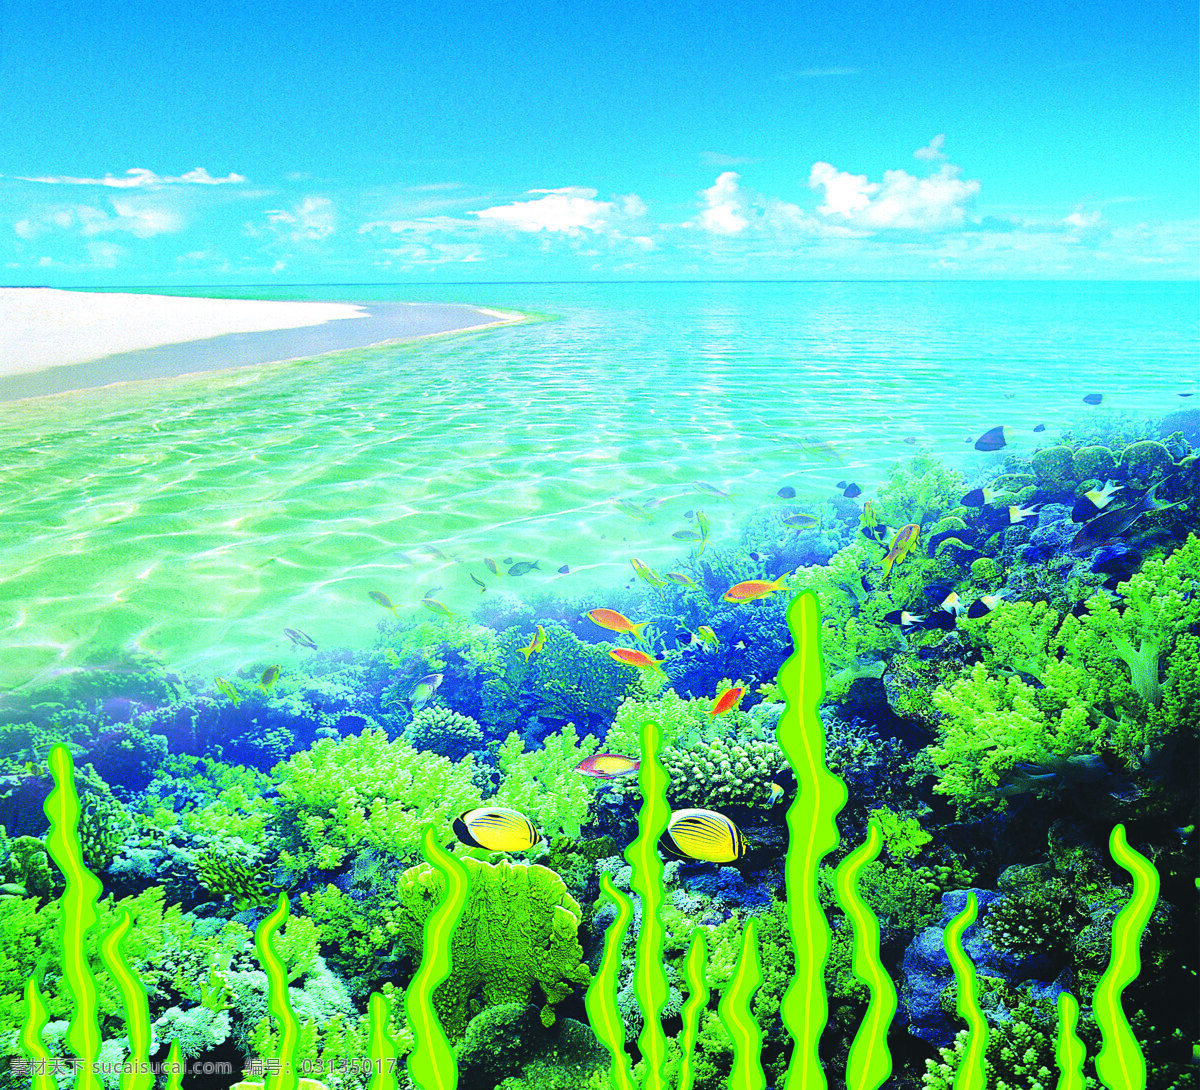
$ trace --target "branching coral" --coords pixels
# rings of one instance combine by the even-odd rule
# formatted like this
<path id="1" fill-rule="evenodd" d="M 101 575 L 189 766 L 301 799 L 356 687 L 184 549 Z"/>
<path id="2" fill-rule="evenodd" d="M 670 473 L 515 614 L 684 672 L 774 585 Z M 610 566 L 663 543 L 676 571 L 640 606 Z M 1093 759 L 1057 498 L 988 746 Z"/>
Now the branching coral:
<path id="1" fill-rule="evenodd" d="M 405 736 L 417 749 L 426 750 L 454 759 L 463 757 L 479 746 L 483 739 L 483 732 L 478 722 L 472 718 L 442 706 L 428 706 L 417 712 L 405 731 Z"/>
<path id="2" fill-rule="evenodd" d="M 492 803 L 510 807 L 526 814 L 545 836 L 578 838 L 588 821 L 595 794 L 594 782 L 575 771 L 575 765 L 598 749 L 598 742 L 590 734 L 580 741 L 572 724 L 545 738 L 540 749 L 526 751 L 522 737 L 513 732 L 499 748 L 496 762 L 504 779 Z"/>
<path id="3" fill-rule="evenodd" d="M 1160 776 L 1154 754 L 1189 724 L 1187 715 L 1164 717 L 1160 709 L 1165 703 L 1177 714 L 1193 703 L 1196 644 L 1187 629 L 1200 622 L 1200 602 L 1193 573 L 1200 569 L 1200 539 L 1193 536 L 1168 559 L 1152 562 L 1120 588 L 1126 605 L 1120 612 L 1101 594 L 1090 599 L 1084 617 L 1062 616 L 1043 603 L 1004 604 L 972 631 L 990 641 L 969 675 L 934 693 L 934 704 L 943 714 L 941 743 L 929 752 L 940 769 L 937 791 L 954 797 L 961 806 L 976 804 L 1000 794 L 1079 788 L 1093 783 L 1119 787 L 1120 777 L 1140 777 L 1136 791 L 1144 794 Z M 1164 655 L 1169 661 L 1165 686 L 1159 673 Z M 1005 680 L 994 675 L 998 670 L 1017 671 Z"/>
<path id="4" fill-rule="evenodd" d="M 674 747 L 662 753 L 661 760 L 670 778 L 669 799 L 674 806 L 699 806 L 719 809 L 730 805 L 747 807 L 766 804 L 770 797 L 770 782 L 787 763 L 777 743 L 759 740 L 739 740 L 735 737 L 719 737 L 708 741 L 699 741 L 684 748 Z"/>
<path id="5" fill-rule="evenodd" d="M 280 822 L 288 843 L 280 858 L 283 865 L 302 872 L 313 866 L 326 869 L 338 868 L 355 847 L 373 847 L 401 857 L 416 854 L 425 822 L 447 828 L 456 816 L 480 803 L 479 791 L 472 781 L 473 764 L 470 758 L 455 764 L 443 757 L 417 751 L 404 738 L 389 742 L 382 730 L 369 730 L 336 741 L 325 739 L 277 766 Z"/>

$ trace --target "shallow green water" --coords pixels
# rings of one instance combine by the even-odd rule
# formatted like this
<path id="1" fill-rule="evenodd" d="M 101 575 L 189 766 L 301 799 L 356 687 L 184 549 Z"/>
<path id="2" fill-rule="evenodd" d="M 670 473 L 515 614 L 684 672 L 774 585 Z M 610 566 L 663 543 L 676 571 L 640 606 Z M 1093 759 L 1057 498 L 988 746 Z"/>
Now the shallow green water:
<path id="1" fill-rule="evenodd" d="M 387 593 L 403 614 L 430 592 L 453 610 L 470 610 L 480 599 L 472 571 L 495 592 L 615 586 L 631 577 L 631 556 L 665 569 L 688 549 L 670 535 L 686 526 L 682 512 L 703 507 L 717 541 L 730 539 L 746 514 L 790 483 L 803 498 L 829 495 L 836 480 L 853 477 L 868 493 L 895 460 L 927 448 L 973 471 L 997 464 L 1004 454 L 977 454 L 969 444 L 992 425 L 1047 426 L 1024 449 L 1096 417 L 1155 416 L 1197 404 L 1178 395 L 1197 390 L 1196 289 L 1191 284 L 800 284 L 508 285 L 313 288 L 225 293 L 276 298 L 468 302 L 538 315 L 523 325 L 299 362 L 92 390 L 0 406 L 0 581 L 0 685 L 19 686 L 49 670 L 106 661 L 126 650 L 144 650 L 179 668 L 228 673 L 246 661 L 292 653 L 282 628 L 299 628 L 323 644 L 366 644 L 385 613 L 367 597 L 372 589 Z M 537 561 L 541 569 L 519 579 L 489 575 L 483 557 Z M 613 501 L 665 498 L 652 521 L 630 518 Z M 697 492 L 697 480 L 730 492 L 732 501 Z M 1093 391 L 1106 396 L 1095 409 L 1080 400 Z"/>

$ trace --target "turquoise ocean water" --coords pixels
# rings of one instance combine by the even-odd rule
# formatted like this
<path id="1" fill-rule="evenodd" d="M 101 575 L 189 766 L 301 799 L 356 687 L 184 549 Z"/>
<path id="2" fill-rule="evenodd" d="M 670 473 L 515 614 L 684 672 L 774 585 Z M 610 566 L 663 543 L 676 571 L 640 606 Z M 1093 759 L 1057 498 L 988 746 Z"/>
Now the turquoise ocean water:
<path id="1" fill-rule="evenodd" d="M 420 614 L 425 595 L 466 613 L 480 600 L 473 573 L 495 594 L 614 588 L 629 582 L 633 556 L 665 571 L 689 548 L 671 535 L 689 525 L 684 513 L 703 506 L 717 541 L 736 541 L 742 520 L 788 485 L 815 508 L 848 479 L 870 494 L 897 461 L 928 450 L 972 475 L 1001 463 L 1006 452 L 977 453 L 973 440 L 998 423 L 1020 430 L 1013 447 L 1024 451 L 1100 421 L 1119 435 L 1145 420 L 1199 406 L 1200 357 L 1195 283 L 926 282 L 346 286 L 190 291 L 197 295 L 326 300 L 458 302 L 525 312 L 532 319 L 520 325 L 320 358 L 161 381 L 134 383 L 0 405 L 0 686 L 15 688 L 58 671 L 144 651 L 183 671 L 232 674 L 241 664 L 294 653 L 282 629 L 298 628 L 323 645 L 366 646 L 386 613 L 368 595 L 386 593 L 401 614 Z M 538 562 L 526 576 L 494 578 L 483 559 Z M 664 501 L 638 518 L 616 504 Z M 697 491 L 698 481 L 730 495 Z"/>

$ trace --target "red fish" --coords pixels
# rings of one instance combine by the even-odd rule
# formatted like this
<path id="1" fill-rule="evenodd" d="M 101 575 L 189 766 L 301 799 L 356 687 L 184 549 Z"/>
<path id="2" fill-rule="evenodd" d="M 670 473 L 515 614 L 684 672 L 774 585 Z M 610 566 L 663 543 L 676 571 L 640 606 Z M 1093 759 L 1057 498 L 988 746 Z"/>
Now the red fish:
<path id="1" fill-rule="evenodd" d="M 731 710 L 738 705 L 744 693 L 744 688 L 735 687 L 727 690 L 717 699 L 709 713 L 712 719 Z"/>
<path id="2" fill-rule="evenodd" d="M 598 753 L 582 759 L 575 767 L 575 771 L 590 777 L 605 780 L 638 773 L 641 760 L 618 754 Z"/>

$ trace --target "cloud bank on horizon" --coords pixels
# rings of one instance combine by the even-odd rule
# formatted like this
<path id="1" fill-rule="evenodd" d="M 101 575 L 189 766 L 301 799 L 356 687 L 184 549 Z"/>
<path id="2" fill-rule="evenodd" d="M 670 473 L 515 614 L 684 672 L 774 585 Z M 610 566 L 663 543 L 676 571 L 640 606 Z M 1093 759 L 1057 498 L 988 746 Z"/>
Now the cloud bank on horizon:
<path id="1" fill-rule="evenodd" d="M 711 185 L 694 192 L 690 205 L 652 203 L 635 192 L 602 196 L 594 186 L 572 185 L 528 190 L 497 200 L 454 181 L 378 191 L 307 192 L 309 179 L 299 175 L 263 186 L 236 172 L 214 177 L 202 166 L 171 176 L 140 167 L 98 177 L 0 177 L 1 253 L 5 282 L 88 283 L 93 276 L 119 283 L 212 283 L 260 277 L 335 281 L 341 279 L 570 279 L 909 277 L 1185 277 L 1194 275 L 1198 258 L 1194 223 L 1112 224 L 1098 202 L 1081 203 L 1046 216 L 987 210 L 985 185 L 949 161 L 943 132 L 912 152 L 915 163 L 884 170 L 878 180 L 816 160 L 788 195 L 760 192 L 734 169 L 721 169 Z M 696 158 L 701 169 L 754 166 L 754 159 L 703 151 Z"/>

